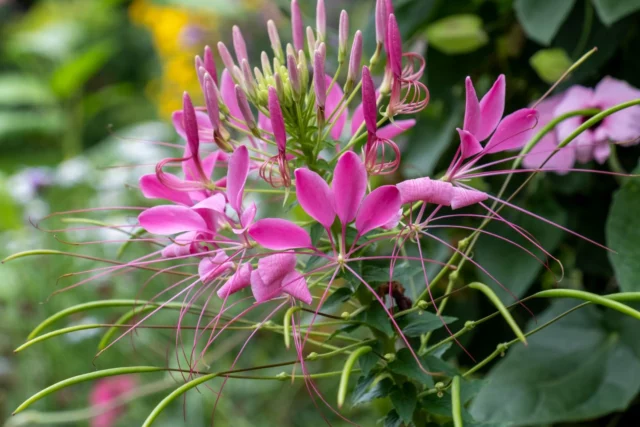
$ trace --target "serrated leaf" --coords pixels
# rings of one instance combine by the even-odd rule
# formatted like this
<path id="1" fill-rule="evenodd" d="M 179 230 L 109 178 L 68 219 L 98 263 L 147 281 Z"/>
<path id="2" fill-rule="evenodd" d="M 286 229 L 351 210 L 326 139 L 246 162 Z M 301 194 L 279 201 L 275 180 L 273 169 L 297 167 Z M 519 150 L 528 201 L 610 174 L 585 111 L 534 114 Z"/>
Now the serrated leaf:
<path id="1" fill-rule="evenodd" d="M 474 51 L 487 44 L 489 38 L 484 30 L 482 21 L 479 16 L 468 14 L 461 14 L 446 17 L 435 22 L 427 27 L 427 35 L 429 43 L 436 49 L 450 55 L 469 53 Z"/>
<path id="2" fill-rule="evenodd" d="M 636 11 L 640 10 L 640 2 L 636 0 L 592 0 L 592 2 L 600 19 L 605 25 L 609 26 L 624 17 Z"/>
<path id="3" fill-rule="evenodd" d="M 406 382 L 400 386 L 396 386 L 391 393 L 390 396 L 391 401 L 397 413 L 400 417 L 407 425 L 410 424 L 413 418 L 413 414 L 417 404 L 417 391 L 415 386 L 410 382 Z"/>
<path id="4" fill-rule="evenodd" d="M 602 311 L 592 306 L 586 306 L 528 338 L 528 347 L 517 345 L 492 369 L 486 379 L 491 385 L 483 388 L 472 403 L 471 412 L 477 420 L 488 422 L 504 422 L 516 426 L 574 422 L 601 417 L 612 412 L 622 411 L 632 402 L 640 389 L 640 342 L 637 338 L 638 321 L 614 311 Z M 576 305 L 574 301 L 558 300 L 534 322 L 530 321 L 529 330 L 548 321 Z"/>
<path id="5" fill-rule="evenodd" d="M 607 221 L 606 230 L 607 246 L 616 252 L 608 254 L 621 290 L 626 291 L 640 291 L 640 243 L 640 195 L 640 182 L 636 179 L 630 179 L 615 193 Z M 640 165 L 633 173 L 640 173 Z"/>
<path id="6" fill-rule="evenodd" d="M 562 1 L 550 0 L 516 0 L 514 6 L 517 17 L 527 35 L 533 40 L 544 45 L 549 45 L 568 16 L 575 4 L 575 0 L 566 0 Z"/>
<path id="7" fill-rule="evenodd" d="M 439 329 L 444 326 L 443 322 L 447 324 L 451 324 L 457 320 L 457 318 L 448 316 L 443 316 L 442 319 L 432 312 L 425 312 L 419 313 L 412 313 L 402 317 L 403 321 L 403 325 L 402 330 L 405 335 L 411 337 L 417 337 L 428 332 Z"/>

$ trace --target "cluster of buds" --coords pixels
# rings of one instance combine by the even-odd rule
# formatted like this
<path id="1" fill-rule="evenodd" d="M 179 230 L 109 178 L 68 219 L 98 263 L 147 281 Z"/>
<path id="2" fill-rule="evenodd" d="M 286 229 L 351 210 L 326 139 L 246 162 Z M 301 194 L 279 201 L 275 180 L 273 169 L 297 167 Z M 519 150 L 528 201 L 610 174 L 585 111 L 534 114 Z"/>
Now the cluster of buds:
<path id="1" fill-rule="evenodd" d="M 326 43 L 326 17 L 324 0 L 318 0 L 315 30 L 310 26 L 305 29 L 298 1 L 291 0 L 292 42 L 283 46 L 275 22 L 268 21 L 267 28 L 272 50 L 272 57 L 266 51 L 260 54 L 260 67 L 251 64 L 245 40 L 239 28 L 233 27 L 233 55 L 224 43 L 217 43 L 218 53 L 225 67 L 219 78 L 211 49 L 206 46 L 203 58 L 196 57 L 196 71 L 204 94 L 205 106 L 195 108 L 200 142 L 213 142 L 224 152 L 230 152 L 239 145 L 246 145 L 260 163 L 260 176 L 274 187 L 291 185 L 290 166 L 304 164 L 313 168 L 318 160 L 329 155 L 325 150 L 338 147 L 347 141 L 341 153 L 362 146 L 360 136 L 368 141 L 363 148 L 363 158 L 370 174 L 387 173 L 396 169 L 400 161 L 400 150 L 391 139 L 415 124 L 413 120 L 396 120 L 396 115 L 415 114 L 427 106 L 429 98 L 427 89 L 419 80 L 424 72 L 424 59 L 415 53 L 403 53 L 400 33 L 390 0 L 378 0 L 376 7 L 376 34 L 378 45 L 368 65 L 373 67 L 380 59 L 382 50 L 387 51 L 387 66 L 381 86 L 376 90 L 368 68 L 363 66 L 363 36 L 359 30 L 350 37 L 348 13 L 343 10 L 338 24 L 337 68 L 333 76 L 327 69 L 327 56 L 333 48 Z M 191 112 L 183 111 L 173 114 L 177 129 L 187 129 L 186 118 Z M 349 105 L 362 91 L 362 104 L 349 115 Z M 351 120 L 351 133 L 348 140 L 342 141 L 345 125 Z M 344 85 L 339 82 L 345 64 L 347 73 Z M 386 121 L 392 123 L 378 131 L 377 125 Z"/>

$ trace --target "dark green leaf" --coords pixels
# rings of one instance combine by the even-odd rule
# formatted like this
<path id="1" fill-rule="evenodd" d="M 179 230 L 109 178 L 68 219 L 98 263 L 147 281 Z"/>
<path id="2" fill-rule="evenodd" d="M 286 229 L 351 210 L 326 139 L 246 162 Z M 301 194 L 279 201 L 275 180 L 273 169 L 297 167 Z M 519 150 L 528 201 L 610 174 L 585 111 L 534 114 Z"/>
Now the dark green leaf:
<path id="1" fill-rule="evenodd" d="M 310 234 L 312 242 L 313 245 L 317 247 L 320 239 L 322 237 L 325 230 L 322 224 L 318 223 L 316 223 L 311 227 L 310 232 Z"/>
<path id="2" fill-rule="evenodd" d="M 402 425 L 402 420 L 396 410 L 391 410 L 384 419 L 383 422 L 383 426 L 386 427 L 401 427 Z"/>
<path id="3" fill-rule="evenodd" d="M 114 51 L 114 47 L 110 41 L 105 41 L 96 44 L 80 54 L 72 60 L 63 64 L 62 66 L 55 70 L 51 78 L 51 86 L 56 93 L 62 97 L 67 97 L 72 95 L 86 83 L 109 59 Z"/>
<path id="4" fill-rule="evenodd" d="M 366 310 L 358 314 L 354 320 L 361 322 L 389 336 L 393 335 L 394 331 L 389 319 L 388 315 L 384 309 L 377 301 L 373 301 L 371 306 Z"/>
<path id="5" fill-rule="evenodd" d="M 375 381 L 377 373 L 371 373 L 367 375 L 359 378 L 352 393 L 352 405 L 355 406 L 367 403 L 379 398 L 387 397 L 391 391 L 393 384 L 387 377 L 379 381 Z"/>
<path id="6" fill-rule="evenodd" d="M 516 0 L 514 5 L 516 14 L 526 33 L 530 38 L 539 43 L 545 45 L 549 45 L 574 6 L 576 0 L 566 0 L 562 1 L 550 0 Z"/>
<path id="7" fill-rule="evenodd" d="M 434 384 L 433 378 L 421 370 L 413 356 L 409 350 L 405 348 L 398 350 L 396 355 L 396 359 L 388 365 L 390 371 L 396 374 L 405 376 L 433 388 Z M 423 367 L 428 368 L 424 363 L 423 362 Z"/>
<path id="8" fill-rule="evenodd" d="M 620 19 L 640 9 L 640 1 L 636 0 L 591 0 L 601 21 L 608 26 L 614 23 Z"/>
<path id="9" fill-rule="evenodd" d="M 471 412 L 477 420 L 491 422 L 507 422 L 511 425 L 529 425 L 579 421 L 600 417 L 611 412 L 624 410 L 634 398 L 640 389 L 640 342 L 637 338 L 638 321 L 615 312 L 601 311 L 592 306 L 587 306 L 556 322 L 540 332 L 531 336 L 527 347 L 517 345 L 492 369 L 487 378 L 490 385 L 482 389 L 473 402 Z M 546 322 L 576 305 L 574 301 L 559 300 L 538 319 L 538 325 Z M 532 320 L 529 330 L 536 325 Z"/>
<path id="10" fill-rule="evenodd" d="M 343 287 L 338 289 L 329 296 L 324 303 L 322 307 L 322 312 L 330 312 L 334 309 L 339 307 L 340 305 L 349 300 L 352 295 L 352 292 L 349 288 Z"/>
<path id="11" fill-rule="evenodd" d="M 443 322 L 447 324 L 451 324 L 457 320 L 456 318 L 448 316 L 443 316 L 442 319 L 435 314 L 430 312 L 425 311 L 420 313 L 412 313 L 403 317 L 403 325 L 402 330 L 405 335 L 411 337 L 417 337 L 430 331 L 436 330 L 444 326 Z"/>
<path id="12" fill-rule="evenodd" d="M 406 382 L 400 386 L 396 386 L 391 393 L 390 396 L 391 401 L 395 408 L 397 413 L 406 424 L 410 424 L 412 420 L 414 411 L 417 404 L 417 391 L 415 386 L 410 382 Z"/>
<path id="13" fill-rule="evenodd" d="M 609 253 L 609 258 L 613 266 L 620 288 L 624 291 L 640 291 L 640 184 L 637 179 L 630 179 L 615 194 L 607 222 L 606 233 L 608 247 L 615 251 L 615 253 Z M 640 166 L 634 172 L 640 173 Z"/>
<path id="14" fill-rule="evenodd" d="M 376 352 L 381 353 L 381 347 L 377 342 L 374 346 L 374 351 L 365 354 L 359 357 L 358 361 L 360 368 L 365 375 L 370 373 L 380 359 Z"/>

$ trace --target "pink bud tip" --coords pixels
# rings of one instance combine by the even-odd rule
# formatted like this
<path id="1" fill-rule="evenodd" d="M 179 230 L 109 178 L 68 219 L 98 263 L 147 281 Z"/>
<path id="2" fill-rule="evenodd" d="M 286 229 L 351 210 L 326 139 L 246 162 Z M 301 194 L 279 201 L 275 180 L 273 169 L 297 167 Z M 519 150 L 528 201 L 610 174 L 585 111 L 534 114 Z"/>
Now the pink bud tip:
<path id="1" fill-rule="evenodd" d="M 297 67 L 296 58 L 292 55 L 290 53 L 287 57 L 287 66 L 289 77 L 290 83 L 295 94 L 299 95 L 301 90 L 301 86 Z"/>
<path id="2" fill-rule="evenodd" d="M 207 45 L 204 49 L 204 67 L 206 71 L 210 74 L 217 86 L 218 84 L 217 68 L 216 66 L 211 48 Z"/>
<path id="3" fill-rule="evenodd" d="M 304 30 L 301 12 L 300 9 L 299 4 L 297 0 L 292 0 L 291 5 L 291 12 L 293 39 L 294 46 L 296 51 L 302 50 L 304 46 Z"/>
<path id="4" fill-rule="evenodd" d="M 183 98 L 183 118 L 185 131 L 189 148 L 192 154 L 197 156 L 199 149 L 199 139 L 198 126 L 194 106 L 188 93 L 184 91 Z"/>
<path id="5" fill-rule="evenodd" d="M 203 78 L 206 71 L 204 67 L 204 63 L 200 57 L 200 56 L 196 55 L 195 60 L 195 66 L 197 74 L 198 79 L 201 87 L 202 88 L 204 89 L 204 83 Z"/>
<path id="6" fill-rule="evenodd" d="M 316 103 L 319 108 L 324 108 L 326 100 L 326 93 L 327 89 L 326 86 L 325 71 L 326 49 L 325 44 L 321 43 L 314 55 L 314 86 L 316 97 Z"/>
<path id="7" fill-rule="evenodd" d="M 324 40 L 326 32 L 326 17 L 325 4 L 324 0 L 317 0 L 316 17 L 316 29 L 318 36 L 319 40 Z"/>
<path id="8" fill-rule="evenodd" d="M 252 112 L 250 107 L 248 101 L 246 94 L 242 88 L 238 84 L 235 87 L 235 93 L 239 108 L 246 124 L 249 129 L 255 129 L 256 127 L 255 119 Z"/>
<path id="9" fill-rule="evenodd" d="M 377 107 L 375 90 L 375 86 L 368 67 L 364 66 L 362 70 L 362 98 L 363 112 L 366 126 L 369 134 L 375 134 L 377 131 Z"/>
<path id="10" fill-rule="evenodd" d="M 354 36 L 354 40 L 352 46 L 350 59 L 348 73 L 348 80 L 357 81 L 359 76 L 360 66 L 362 60 L 363 40 L 361 31 L 358 30 Z"/>
<path id="11" fill-rule="evenodd" d="M 316 48 L 316 41 L 314 33 L 312 28 L 311 27 L 307 27 L 306 32 L 307 42 L 307 46 L 310 57 L 312 57 L 314 52 Z"/>
<path id="12" fill-rule="evenodd" d="M 348 40 L 349 30 L 349 20 L 348 13 L 343 9 L 340 16 L 339 25 L 339 57 L 341 52 L 343 57 L 346 53 Z"/>
<path id="13" fill-rule="evenodd" d="M 388 31 L 388 43 L 387 50 L 388 58 L 394 77 L 399 78 L 402 73 L 402 41 L 398 23 L 394 14 L 389 15 L 387 31 Z"/>
<path id="14" fill-rule="evenodd" d="M 269 20 L 267 23 L 267 28 L 270 41 L 272 49 L 276 57 L 280 57 L 282 51 L 282 47 L 280 39 L 277 28 L 273 20 Z"/>
<path id="15" fill-rule="evenodd" d="M 277 92 L 275 88 L 269 86 L 268 103 L 268 107 L 270 115 L 270 118 L 277 146 L 280 153 L 284 153 L 286 150 L 286 133 L 284 120 Z"/>
<path id="16" fill-rule="evenodd" d="M 225 44 L 221 42 L 219 42 L 217 46 L 218 46 L 218 50 L 223 63 L 229 72 L 229 73 L 233 73 L 233 71 L 235 64 Z"/>
<path id="17" fill-rule="evenodd" d="M 241 31 L 237 25 L 234 25 L 232 29 L 233 44 L 236 55 L 237 60 L 240 65 L 243 60 L 249 60 L 248 56 L 246 44 Z"/>
<path id="18" fill-rule="evenodd" d="M 392 0 L 386 0 L 386 5 L 387 13 L 392 14 L 394 14 L 394 8 Z"/>
<path id="19" fill-rule="evenodd" d="M 386 0 L 377 0 L 376 5 L 375 13 L 376 33 L 376 43 L 384 43 L 386 38 L 387 30 L 388 13 L 386 5 Z"/>
<path id="20" fill-rule="evenodd" d="M 215 132 L 219 130 L 220 126 L 219 105 L 218 102 L 219 98 L 217 86 L 213 79 L 211 75 L 205 71 L 203 79 L 204 83 L 204 90 L 205 104 L 207 109 L 207 113 L 212 124 L 214 131 Z"/>

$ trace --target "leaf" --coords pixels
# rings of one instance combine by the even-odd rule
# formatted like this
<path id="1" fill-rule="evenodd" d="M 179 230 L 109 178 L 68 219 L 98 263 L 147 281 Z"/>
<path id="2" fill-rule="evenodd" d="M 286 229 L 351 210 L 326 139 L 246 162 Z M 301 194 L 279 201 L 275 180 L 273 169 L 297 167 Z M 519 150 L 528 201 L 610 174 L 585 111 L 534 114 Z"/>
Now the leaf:
<path id="1" fill-rule="evenodd" d="M 430 312 L 425 311 L 420 313 L 412 313 L 401 318 L 406 324 L 401 328 L 404 334 L 409 337 L 418 337 L 421 335 L 431 331 L 436 330 L 444 326 L 443 321 L 447 324 L 451 324 L 457 320 L 457 318 L 448 316 L 443 316 L 442 319 L 435 314 Z"/>
<path id="2" fill-rule="evenodd" d="M 37 78 L 29 77 L 25 75 L 11 74 L 4 74 L 0 76 L 0 105 L 6 106 L 17 107 L 23 105 L 53 105 L 55 102 L 55 98 L 46 84 Z"/>
<path id="3" fill-rule="evenodd" d="M 325 230 L 321 223 L 316 223 L 311 227 L 310 232 L 310 234 L 313 246 L 317 247 L 319 245 L 319 241 L 321 237 L 323 237 Z"/>
<path id="4" fill-rule="evenodd" d="M 394 331 L 389 319 L 388 315 L 382 306 L 377 301 L 373 301 L 371 306 L 366 310 L 358 314 L 354 319 L 355 320 L 363 323 L 383 333 L 389 337 L 393 335 Z"/>
<path id="5" fill-rule="evenodd" d="M 420 369 L 416 361 L 411 353 L 408 349 L 404 348 L 398 351 L 395 359 L 388 366 L 390 371 L 396 374 L 405 376 L 410 379 L 415 380 L 422 384 L 432 387 L 434 386 L 434 382 L 431 376 L 428 375 Z M 423 366 L 426 367 L 423 362 Z"/>
<path id="6" fill-rule="evenodd" d="M 100 70 L 109 59 L 115 50 L 113 45 L 109 40 L 95 44 L 72 60 L 65 63 L 53 72 L 51 79 L 51 87 L 58 95 L 65 98 L 71 96 L 80 88 L 99 70 Z"/>
<path id="7" fill-rule="evenodd" d="M 385 378 L 376 382 L 377 373 L 371 373 L 359 378 L 351 395 L 352 406 L 356 406 L 370 402 L 376 399 L 388 396 L 392 388 L 393 384 L 388 378 Z"/>
<path id="8" fill-rule="evenodd" d="M 492 236 L 483 235 L 478 241 L 475 260 L 511 292 L 507 292 L 484 272 L 478 271 L 482 281 L 493 289 L 503 302 L 513 303 L 514 297 L 521 297 L 527 290 L 536 278 L 543 266 L 529 254 L 514 245 Z M 544 249 L 552 253 L 562 240 L 565 234 L 562 230 L 523 213 L 503 215 L 506 219 L 528 230 Z M 566 225 L 567 219 L 567 214 L 556 202 L 549 198 L 532 201 L 528 206 L 522 206 L 536 214 L 561 225 Z M 546 257 L 540 250 L 503 222 L 493 221 L 486 230 L 509 239 L 526 248 L 544 262 Z"/>
<path id="9" fill-rule="evenodd" d="M 446 17 L 435 22 L 428 26 L 426 32 L 430 45 L 446 54 L 452 55 L 469 53 L 474 51 L 487 44 L 488 40 L 488 36 L 483 29 L 483 22 L 479 16 L 468 14 L 461 14 Z"/>
<path id="10" fill-rule="evenodd" d="M 529 62 L 532 67 L 544 82 L 551 84 L 558 80 L 567 69 L 571 66 L 572 62 L 565 50 L 558 48 L 551 49 L 543 49 L 538 51 L 530 58 Z"/>
<path id="11" fill-rule="evenodd" d="M 407 425 L 411 423 L 413 416 L 413 414 L 417 404 L 417 391 L 415 386 L 410 382 L 406 382 L 400 386 L 396 386 L 391 393 L 390 396 L 391 401 L 397 413 L 400 417 Z"/>
<path id="12" fill-rule="evenodd" d="M 322 306 L 322 312 L 331 312 L 333 309 L 337 308 L 345 302 L 349 300 L 353 294 L 351 290 L 347 287 L 343 287 L 338 289 L 329 296 L 326 300 Z"/>
<path id="13" fill-rule="evenodd" d="M 507 422 L 511 425 L 530 425 L 580 421 L 600 417 L 611 412 L 624 410 L 634 398 L 640 389 L 640 342 L 637 338 L 638 320 L 612 311 L 600 311 L 592 306 L 587 306 L 561 319 L 542 331 L 529 337 L 529 347 L 518 345 L 509 351 L 508 355 L 493 368 L 486 379 L 490 386 L 483 388 L 473 402 L 471 412 L 477 420 L 490 422 Z M 538 320 L 537 324 L 542 324 L 571 308 L 575 307 L 575 302 L 561 300 L 554 303 Z M 532 320 L 529 329 L 535 326 Z"/>
<path id="14" fill-rule="evenodd" d="M 402 425 L 402 419 L 399 415 L 396 410 L 391 410 L 386 416 L 383 420 L 383 426 L 386 427 L 401 427 Z"/>
<path id="15" fill-rule="evenodd" d="M 592 2 L 600 19 L 605 25 L 609 26 L 611 25 L 620 19 L 640 9 L 640 2 L 636 0 L 592 0 Z"/>
<path id="16" fill-rule="evenodd" d="M 544 45 L 549 45 L 574 6 L 576 0 L 567 0 L 559 2 L 555 0 L 516 0 L 514 6 L 518 20 L 522 25 L 525 32 L 532 40 Z"/>
<path id="17" fill-rule="evenodd" d="M 620 288 L 624 291 L 640 291 L 640 285 L 640 247 L 640 209 L 640 182 L 636 179 L 630 179 L 615 193 L 607 221 L 606 230 L 607 246 L 617 253 L 609 253 L 608 255 L 615 272 Z M 640 165 L 634 172 L 640 173 Z"/>

